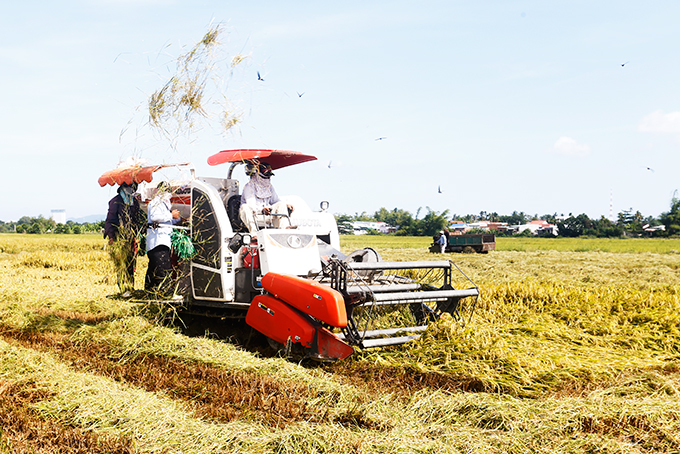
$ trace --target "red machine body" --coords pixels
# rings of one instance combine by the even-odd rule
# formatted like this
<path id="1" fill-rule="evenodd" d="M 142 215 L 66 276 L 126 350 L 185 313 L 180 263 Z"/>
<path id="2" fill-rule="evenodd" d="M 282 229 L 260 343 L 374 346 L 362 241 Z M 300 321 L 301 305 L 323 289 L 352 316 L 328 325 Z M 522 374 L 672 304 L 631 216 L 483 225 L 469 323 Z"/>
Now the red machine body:
<path id="1" fill-rule="evenodd" d="M 289 337 L 292 343 L 298 343 L 307 348 L 311 347 L 315 332 L 315 328 L 310 321 L 297 311 L 282 301 L 267 295 L 261 295 L 254 298 L 246 315 L 246 323 L 268 337 L 282 344 L 286 344 Z"/>
<path id="2" fill-rule="evenodd" d="M 344 359 L 353 353 L 353 348 L 337 337 L 330 331 L 321 325 L 320 321 L 336 327 L 347 327 L 347 317 L 343 299 L 340 293 L 328 286 L 295 276 L 269 272 L 262 279 L 262 287 L 272 295 L 259 295 L 253 299 L 246 316 L 246 323 L 280 344 L 297 343 L 310 350 L 310 356 L 324 360 L 333 360 Z"/>
<path id="3" fill-rule="evenodd" d="M 347 326 L 347 314 L 342 294 L 328 286 L 317 282 L 295 276 L 269 272 L 263 277 L 261 282 L 263 288 L 277 298 L 323 322 L 335 327 L 343 328 Z"/>
<path id="4" fill-rule="evenodd" d="M 243 258 L 245 268 L 260 269 L 260 263 L 258 250 L 256 245 L 251 245 L 249 246 L 244 246 L 244 256 Z"/>

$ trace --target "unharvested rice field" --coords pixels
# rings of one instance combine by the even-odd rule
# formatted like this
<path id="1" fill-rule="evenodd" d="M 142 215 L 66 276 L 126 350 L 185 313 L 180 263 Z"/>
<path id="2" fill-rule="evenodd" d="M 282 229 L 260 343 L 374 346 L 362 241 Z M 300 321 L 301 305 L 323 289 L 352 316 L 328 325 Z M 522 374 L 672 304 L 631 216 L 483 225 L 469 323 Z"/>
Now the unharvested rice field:
<path id="1" fill-rule="evenodd" d="M 0 234 L 0 453 L 531 453 L 576 452 L 621 453 L 680 452 L 680 240 L 498 239 L 497 250 L 488 254 L 446 254 L 480 287 L 481 295 L 470 322 L 463 328 L 447 317 L 429 328 L 422 338 L 409 344 L 377 350 L 360 351 L 345 361 L 329 364 L 290 361 L 272 354 L 259 343 L 225 338 L 206 326 L 199 337 L 160 322 L 159 311 L 107 296 L 117 293 L 115 275 L 101 237 Z M 376 236 L 342 237 L 344 253 L 370 245 L 386 260 L 440 260 L 443 256 L 426 252 L 430 239 Z M 146 259 L 139 260 L 136 285 L 141 288 Z M 222 322 L 236 333 L 245 329 L 234 321 Z"/>

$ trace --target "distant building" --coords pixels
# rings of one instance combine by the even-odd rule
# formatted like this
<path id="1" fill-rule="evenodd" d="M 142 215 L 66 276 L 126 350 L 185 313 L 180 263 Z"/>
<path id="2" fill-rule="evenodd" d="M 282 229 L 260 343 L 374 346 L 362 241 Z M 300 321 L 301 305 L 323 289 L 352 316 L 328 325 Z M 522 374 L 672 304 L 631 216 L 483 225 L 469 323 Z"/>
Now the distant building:
<path id="1" fill-rule="evenodd" d="M 646 224 L 642 226 L 643 232 L 648 235 L 650 235 L 658 232 L 665 231 L 665 227 L 664 225 L 654 226 L 650 226 L 650 224 Z"/>
<path id="2" fill-rule="evenodd" d="M 469 227 L 465 222 L 461 221 L 457 221 L 453 220 L 455 221 L 450 221 L 449 228 L 448 226 L 449 231 L 453 234 L 461 234 L 470 229 L 469 228 Z"/>
<path id="3" fill-rule="evenodd" d="M 56 224 L 66 224 L 66 210 L 64 209 L 57 209 L 55 210 L 51 210 L 51 213 L 50 218 L 54 220 Z"/>
<path id="4" fill-rule="evenodd" d="M 550 234 L 554 236 L 558 236 L 558 230 L 557 225 L 551 224 L 544 220 L 534 220 L 530 222 L 530 223 L 518 226 L 517 233 L 521 233 L 526 230 L 530 230 L 533 235 L 545 235 Z"/>
<path id="5" fill-rule="evenodd" d="M 491 231 L 504 232 L 508 229 L 508 223 L 504 222 L 489 222 L 487 225 L 487 229 Z"/>
<path id="6" fill-rule="evenodd" d="M 558 229 L 556 225 L 551 224 L 544 220 L 534 220 L 522 225 L 509 225 L 505 222 L 484 221 L 466 223 L 462 221 L 450 221 L 448 229 L 453 234 L 463 234 L 473 229 L 500 232 L 506 232 L 512 234 L 522 233 L 523 231 L 528 230 L 534 235 L 542 236 L 543 235 L 558 235 Z"/>
<path id="7" fill-rule="evenodd" d="M 368 230 L 373 230 L 377 231 L 381 233 L 392 233 L 396 232 L 397 228 L 388 224 L 384 222 L 358 221 L 352 221 L 352 225 L 355 235 L 367 234 Z"/>
<path id="8" fill-rule="evenodd" d="M 466 223 L 462 221 L 451 221 L 448 228 L 453 234 L 460 234 L 465 233 L 470 230 L 475 229 L 490 231 L 498 231 L 496 232 L 506 231 L 508 227 L 507 223 L 503 222 L 481 221 L 469 223 Z"/>
<path id="9" fill-rule="evenodd" d="M 488 228 L 488 221 L 478 221 L 476 222 L 471 222 L 467 224 L 469 230 L 470 229 L 474 229 L 487 230 Z"/>

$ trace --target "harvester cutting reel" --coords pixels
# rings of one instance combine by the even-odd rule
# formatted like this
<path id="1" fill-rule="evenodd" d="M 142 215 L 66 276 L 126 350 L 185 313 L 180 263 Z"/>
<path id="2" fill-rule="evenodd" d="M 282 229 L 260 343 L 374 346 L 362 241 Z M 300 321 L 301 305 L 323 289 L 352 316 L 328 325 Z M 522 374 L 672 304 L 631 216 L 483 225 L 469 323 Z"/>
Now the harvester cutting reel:
<path id="1" fill-rule="evenodd" d="M 479 294 L 479 288 L 452 261 L 428 261 L 382 262 L 377 254 L 354 254 L 343 260 L 331 258 L 325 266 L 325 280 L 334 289 L 342 294 L 347 312 L 347 324 L 337 336 L 349 344 L 363 348 L 378 347 L 401 344 L 418 338 L 426 329 L 428 324 L 439 319 L 443 313 L 448 313 L 463 326 L 466 322 L 461 312 L 461 300 L 469 297 L 473 300 L 465 306 L 469 311 L 468 322 L 473 314 Z M 467 289 L 456 289 L 452 284 L 452 274 L 455 268 L 470 285 Z M 361 256 L 370 257 L 368 261 L 361 260 Z M 359 257 L 359 261 L 353 261 L 352 257 Z"/>

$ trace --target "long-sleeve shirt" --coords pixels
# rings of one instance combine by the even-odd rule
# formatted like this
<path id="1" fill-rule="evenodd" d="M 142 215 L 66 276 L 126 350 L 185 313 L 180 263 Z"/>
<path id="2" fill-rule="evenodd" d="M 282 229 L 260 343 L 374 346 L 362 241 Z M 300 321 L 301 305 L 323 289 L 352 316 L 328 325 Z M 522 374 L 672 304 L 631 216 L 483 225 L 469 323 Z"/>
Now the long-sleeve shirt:
<path id="1" fill-rule="evenodd" d="M 171 248 L 171 237 L 172 229 L 171 225 L 178 223 L 181 219 L 173 219 L 171 211 L 171 204 L 169 200 L 166 200 L 161 197 L 156 197 L 149 203 L 148 210 L 148 222 L 154 224 L 158 224 L 158 228 L 148 228 L 146 243 L 147 248 L 147 252 L 160 245 L 165 245 Z"/>
<path id="2" fill-rule="evenodd" d="M 258 196 L 258 192 L 259 192 L 255 186 L 256 184 L 255 180 L 251 178 L 251 180 L 244 186 L 241 199 L 241 205 L 246 204 L 253 209 L 255 213 L 260 213 L 263 208 L 271 206 L 280 201 L 279 197 L 271 184 L 267 181 L 268 185 L 266 193 L 270 194 L 265 197 Z"/>
<path id="3" fill-rule="evenodd" d="M 115 240 L 118 238 L 118 232 L 121 226 L 128 226 L 134 230 L 135 234 L 142 227 L 143 221 L 143 217 L 139 206 L 139 202 L 136 200 L 130 205 L 125 205 L 121 196 L 117 195 L 109 201 L 109 207 L 105 223 L 104 237 Z"/>

